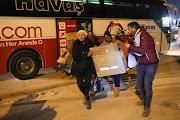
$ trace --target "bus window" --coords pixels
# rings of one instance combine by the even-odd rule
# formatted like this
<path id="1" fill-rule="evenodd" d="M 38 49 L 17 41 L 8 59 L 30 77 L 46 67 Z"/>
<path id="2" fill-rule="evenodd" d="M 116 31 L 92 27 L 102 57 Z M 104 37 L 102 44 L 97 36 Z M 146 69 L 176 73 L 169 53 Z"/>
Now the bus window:
<path id="1" fill-rule="evenodd" d="M 77 21 L 77 27 L 78 25 L 77 30 L 79 30 L 83 29 L 87 32 L 91 30 L 92 30 L 92 20 L 90 19 L 76 19 Z"/>

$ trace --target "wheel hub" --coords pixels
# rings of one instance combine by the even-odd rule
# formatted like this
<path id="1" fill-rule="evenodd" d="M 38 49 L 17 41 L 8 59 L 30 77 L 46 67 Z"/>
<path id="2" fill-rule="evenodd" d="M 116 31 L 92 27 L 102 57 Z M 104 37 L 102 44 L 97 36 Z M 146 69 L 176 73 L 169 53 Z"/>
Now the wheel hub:
<path id="1" fill-rule="evenodd" d="M 34 62 L 31 58 L 27 57 L 26 57 L 19 59 L 19 61 L 17 63 L 16 67 L 19 73 L 23 74 L 24 75 L 28 75 L 29 74 L 34 70 L 35 66 Z"/>

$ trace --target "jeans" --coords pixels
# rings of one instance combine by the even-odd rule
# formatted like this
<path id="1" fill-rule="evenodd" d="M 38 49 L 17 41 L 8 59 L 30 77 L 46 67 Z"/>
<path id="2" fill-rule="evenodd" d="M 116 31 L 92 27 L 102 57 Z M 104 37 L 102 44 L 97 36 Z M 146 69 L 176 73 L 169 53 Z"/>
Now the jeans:
<path id="1" fill-rule="evenodd" d="M 113 81 L 113 82 L 115 85 L 115 87 L 120 87 L 120 74 L 116 74 L 118 75 L 112 75 L 111 77 Z"/>
<path id="2" fill-rule="evenodd" d="M 153 92 L 152 89 L 152 83 L 154 79 L 154 77 L 156 73 L 158 65 L 158 63 L 155 64 L 147 65 L 138 64 L 136 68 L 137 70 L 137 77 L 136 82 L 139 90 L 141 94 L 141 100 L 144 100 L 145 104 L 144 102 L 144 107 L 146 108 L 150 108 L 151 103 L 152 99 Z"/>

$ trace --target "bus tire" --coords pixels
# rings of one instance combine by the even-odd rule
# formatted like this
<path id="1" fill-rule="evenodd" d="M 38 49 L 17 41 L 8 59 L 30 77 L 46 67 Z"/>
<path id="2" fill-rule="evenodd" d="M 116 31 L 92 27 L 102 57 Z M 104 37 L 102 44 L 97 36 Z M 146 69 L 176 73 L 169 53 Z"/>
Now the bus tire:
<path id="1" fill-rule="evenodd" d="M 24 80 L 32 78 L 37 75 L 38 72 L 40 68 L 40 60 L 39 60 L 37 55 L 31 52 L 25 51 L 26 52 L 21 52 L 17 54 L 14 55 L 11 59 L 9 65 L 9 69 L 13 76 L 19 79 Z"/>

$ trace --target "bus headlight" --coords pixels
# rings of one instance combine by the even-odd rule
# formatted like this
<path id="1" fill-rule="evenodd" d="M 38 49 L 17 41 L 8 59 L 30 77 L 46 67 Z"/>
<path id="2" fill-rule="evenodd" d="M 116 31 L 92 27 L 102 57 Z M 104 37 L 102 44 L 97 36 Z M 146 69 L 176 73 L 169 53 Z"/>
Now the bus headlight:
<path id="1" fill-rule="evenodd" d="M 162 17 L 162 26 L 165 27 L 169 27 L 170 25 L 170 20 L 172 20 L 168 17 Z"/>
<path id="2" fill-rule="evenodd" d="M 178 34 L 177 34 L 174 35 L 176 39 L 178 36 Z"/>

